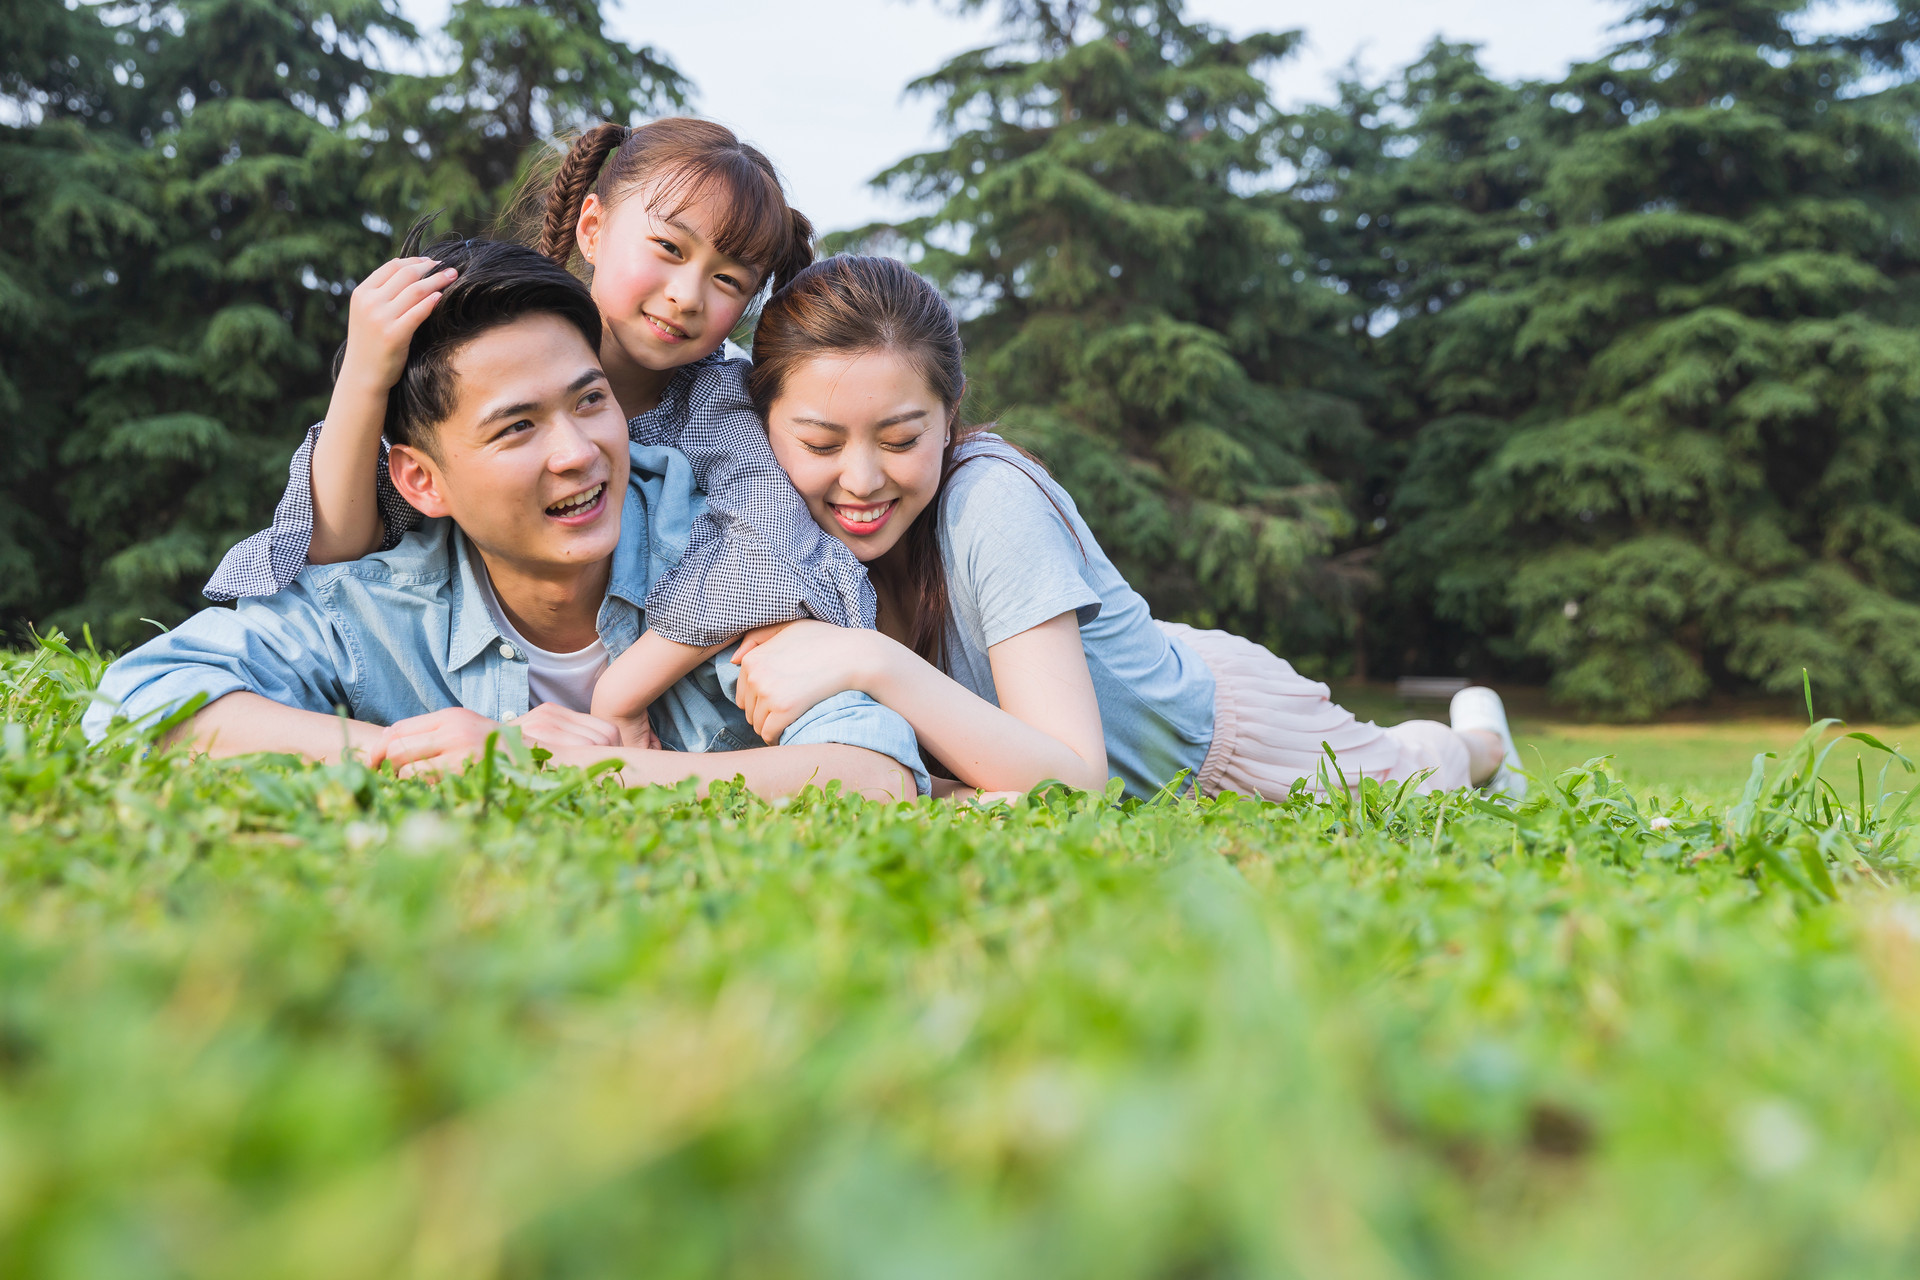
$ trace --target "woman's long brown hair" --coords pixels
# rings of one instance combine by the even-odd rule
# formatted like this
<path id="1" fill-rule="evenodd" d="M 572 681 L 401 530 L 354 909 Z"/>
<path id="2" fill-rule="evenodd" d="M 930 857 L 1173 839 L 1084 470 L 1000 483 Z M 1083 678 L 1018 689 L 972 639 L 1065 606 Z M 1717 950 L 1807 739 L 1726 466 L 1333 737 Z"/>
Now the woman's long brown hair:
<path id="1" fill-rule="evenodd" d="M 606 123 L 583 130 L 559 160 L 532 170 L 510 217 L 523 238 L 561 266 L 575 266 L 577 225 L 587 194 L 595 194 L 608 209 L 644 185 L 660 217 L 670 219 L 707 194 L 718 195 L 724 211 L 712 237 L 716 249 L 757 270 L 779 290 L 813 260 L 811 222 L 788 205 L 777 174 L 768 158 L 718 123 L 687 117 L 670 117 L 635 127 Z"/>
<path id="2" fill-rule="evenodd" d="M 964 444 L 990 426 L 960 427 L 959 414 L 965 392 L 964 349 L 956 316 L 934 287 L 902 263 L 890 258 L 848 255 L 829 258 L 806 267 L 767 302 L 754 335 L 753 365 L 747 380 L 751 399 L 763 422 L 795 369 L 814 357 L 882 351 L 894 352 L 909 360 L 947 411 L 948 434 L 936 498 L 905 533 L 904 546 L 913 610 L 908 642 L 917 655 L 944 670 L 951 604 L 940 537 L 940 511 L 952 474 L 969 460 L 960 456 Z"/>

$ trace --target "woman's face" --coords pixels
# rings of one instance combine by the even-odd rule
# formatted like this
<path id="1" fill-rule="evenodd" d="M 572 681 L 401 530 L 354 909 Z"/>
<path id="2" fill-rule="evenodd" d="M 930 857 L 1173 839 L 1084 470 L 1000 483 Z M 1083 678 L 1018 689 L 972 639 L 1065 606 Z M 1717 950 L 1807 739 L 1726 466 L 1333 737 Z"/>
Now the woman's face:
<path id="1" fill-rule="evenodd" d="M 938 491 L 948 430 L 948 410 L 910 361 L 888 350 L 856 354 L 818 356 L 793 370 L 769 411 L 768 431 L 774 454 L 820 526 L 843 542 L 863 564 L 875 562 L 899 545 L 907 529 L 926 509 Z"/>

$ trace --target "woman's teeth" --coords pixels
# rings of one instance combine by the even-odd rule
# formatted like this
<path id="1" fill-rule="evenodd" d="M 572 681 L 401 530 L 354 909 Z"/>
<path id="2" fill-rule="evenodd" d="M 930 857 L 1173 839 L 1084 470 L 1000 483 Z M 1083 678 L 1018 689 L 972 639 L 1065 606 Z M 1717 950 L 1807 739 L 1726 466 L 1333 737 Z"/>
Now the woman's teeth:
<path id="1" fill-rule="evenodd" d="M 574 497 L 546 508 L 548 514 L 560 517 L 564 517 L 580 513 L 588 508 L 599 499 L 606 486 L 602 483 Z"/>
<path id="2" fill-rule="evenodd" d="M 878 518 L 887 511 L 892 503 L 888 503 L 877 506 L 869 507 L 858 507 L 842 506 L 838 508 L 846 518 L 855 523 L 870 523 Z"/>

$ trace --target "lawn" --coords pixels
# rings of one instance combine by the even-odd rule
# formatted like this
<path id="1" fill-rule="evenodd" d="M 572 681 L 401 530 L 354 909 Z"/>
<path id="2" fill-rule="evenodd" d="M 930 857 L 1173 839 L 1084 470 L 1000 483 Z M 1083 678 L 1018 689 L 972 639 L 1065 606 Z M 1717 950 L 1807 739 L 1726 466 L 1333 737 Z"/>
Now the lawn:
<path id="1" fill-rule="evenodd" d="M 9 656 L 0 668 L 0 1273 L 39 1276 L 1340 1277 L 1911 1276 L 1920 1265 L 1920 912 L 1908 889 L 1915 847 L 1902 770 L 1866 770 L 1866 800 L 1809 784 L 1810 755 L 1782 730 L 1767 783 L 1740 794 L 1732 730 L 1697 767 L 1683 735 L 1536 731 L 1549 764 L 1614 752 L 1631 786 L 1598 769 L 1564 774 L 1518 813 L 1455 796 L 1129 805 L 1058 794 L 997 811 L 874 805 L 813 793 L 787 803 L 619 789 L 512 752 L 438 785 L 269 760 L 217 765 L 147 751 L 131 731 L 89 753 L 70 729 L 92 659 Z"/>

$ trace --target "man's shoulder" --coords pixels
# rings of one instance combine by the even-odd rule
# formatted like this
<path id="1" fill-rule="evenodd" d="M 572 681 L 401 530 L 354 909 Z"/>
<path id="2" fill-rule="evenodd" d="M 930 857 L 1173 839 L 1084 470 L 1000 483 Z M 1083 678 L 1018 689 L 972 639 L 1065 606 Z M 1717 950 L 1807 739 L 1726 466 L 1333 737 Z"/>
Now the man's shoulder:
<path id="1" fill-rule="evenodd" d="M 329 596 L 347 584 L 377 590 L 414 591 L 435 591 L 457 574 L 453 521 L 446 518 L 430 518 L 404 536 L 395 547 L 351 561 L 306 567 L 294 581 L 315 596 Z"/>

